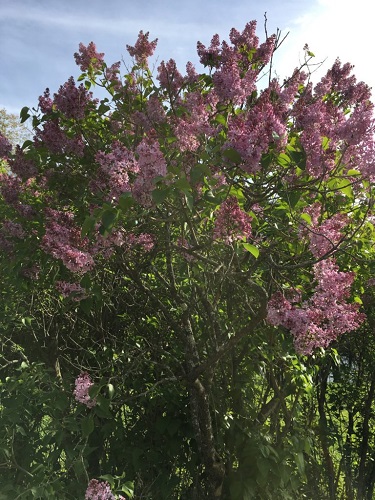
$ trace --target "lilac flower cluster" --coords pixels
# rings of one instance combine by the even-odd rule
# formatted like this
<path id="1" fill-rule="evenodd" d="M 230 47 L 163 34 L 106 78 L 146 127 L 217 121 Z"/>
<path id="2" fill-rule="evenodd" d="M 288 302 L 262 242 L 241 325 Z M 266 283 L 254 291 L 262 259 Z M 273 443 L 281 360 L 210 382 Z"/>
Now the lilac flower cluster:
<path id="1" fill-rule="evenodd" d="M 87 241 L 83 240 L 80 235 L 80 230 L 75 226 L 72 212 L 65 212 L 49 209 L 47 212 L 47 218 L 45 234 L 42 240 L 42 248 L 56 259 L 61 259 L 64 265 L 72 272 L 82 274 L 90 270 L 94 267 L 94 262 L 93 258 L 87 249 Z"/>
<path id="2" fill-rule="evenodd" d="M 209 122 L 210 116 L 209 109 L 212 109 L 216 103 L 212 99 L 213 95 L 204 96 L 199 92 L 191 92 L 186 95 L 184 100 L 180 100 L 179 103 L 182 107 L 186 109 L 186 113 L 181 117 L 178 120 L 174 130 L 178 139 L 177 145 L 180 151 L 196 151 L 201 143 L 200 138 L 203 136 L 213 136 L 214 130 Z"/>
<path id="3" fill-rule="evenodd" d="M 102 66 L 104 59 L 104 53 L 99 53 L 97 52 L 95 43 L 91 41 L 86 47 L 83 43 L 79 44 L 79 53 L 74 53 L 74 57 L 77 65 L 80 66 L 81 71 L 87 71 L 91 67 L 95 70 L 100 70 Z"/>
<path id="4" fill-rule="evenodd" d="M 300 235 L 308 238 L 310 250 L 314 257 L 319 258 L 335 250 L 337 246 L 343 238 L 343 229 L 348 223 L 348 216 L 339 213 L 332 216 L 319 223 L 319 219 L 321 215 L 322 208 L 320 203 L 314 203 L 314 204 L 306 208 L 304 213 L 307 213 L 311 218 L 311 225 L 303 225 L 300 229 Z"/>
<path id="5" fill-rule="evenodd" d="M 137 247 L 146 252 L 151 251 L 155 244 L 155 239 L 152 235 L 145 233 L 136 234 L 132 233 L 127 233 L 121 229 L 116 229 L 104 237 L 98 232 L 96 235 L 96 240 L 92 248 L 92 255 L 100 255 L 106 259 L 110 258 L 113 254 L 115 250 L 115 247 L 120 247 L 125 251 L 131 251 Z"/>
<path id="6" fill-rule="evenodd" d="M 15 154 L 11 160 L 9 160 L 9 166 L 12 172 L 16 175 L 23 180 L 26 180 L 32 178 L 36 175 L 38 171 L 36 166 L 33 160 L 27 158 L 22 150 L 19 146 L 16 146 Z"/>
<path id="7" fill-rule="evenodd" d="M 214 35 L 211 41 L 211 45 L 207 48 L 199 41 L 197 45 L 198 53 L 201 63 L 216 69 L 213 78 L 215 90 L 220 99 L 225 102 L 230 101 L 236 105 L 240 105 L 244 103 L 249 95 L 256 89 L 256 81 L 260 68 L 268 63 L 275 47 L 275 36 L 269 37 L 264 44 L 259 45 L 259 38 L 255 35 L 256 27 L 256 22 L 252 21 L 246 25 L 242 33 L 232 28 L 230 35 L 231 47 L 224 40 L 220 46 L 219 35 Z"/>
<path id="8" fill-rule="evenodd" d="M 88 391 L 93 384 L 91 378 L 87 372 L 82 372 L 75 381 L 75 388 L 73 394 L 76 400 L 90 408 L 94 407 L 96 404 L 96 400 L 91 398 Z"/>
<path id="9" fill-rule="evenodd" d="M 287 136 L 286 133 L 286 126 L 281 117 L 276 114 L 274 107 L 268 100 L 268 96 L 265 94 L 263 99 L 260 99 L 256 105 L 245 113 L 232 117 L 229 122 L 228 141 L 225 147 L 229 147 L 233 148 L 240 153 L 243 161 L 241 166 L 247 173 L 255 173 L 260 170 L 261 166 L 260 162 L 262 154 L 268 150 L 270 143 L 275 143 L 280 150 L 285 144 Z"/>
<path id="10" fill-rule="evenodd" d="M 235 241 L 241 239 L 251 237 L 251 224 L 252 218 L 245 212 L 241 209 L 236 198 L 232 196 L 226 199 L 221 205 L 219 209 L 217 210 L 213 234 L 214 240 L 222 240 L 225 244 L 229 245 Z"/>
<path id="11" fill-rule="evenodd" d="M 158 97 L 154 96 L 150 96 L 145 106 L 144 112 L 136 110 L 133 114 L 133 119 L 135 124 L 143 127 L 146 132 L 150 131 L 155 128 L 155 126 L 162 123 L 165 121 L 166 117 L 165 111 Z"/>
<path id="12" fill-rule="evenodd" d="M 142 248 L 145 252 L 151 251 L 155 245 L 155 238 L 151 235 L 146 233 L 142 233 L 137 235 L 132 233 L 128 233 L 126 238 L 125 247 L 129 248 L 129 249 L 133 248 L 137 246 Z"/>
<path id="13" fill-rule="evenodd" d="M 281 325 L 290 330 L 293 336 L 296 350 L 302 354 L 311 354 L 315 348 L 326 347 L 341 334 L 357 329 L 365 319 L 365 315 L 358 312 L 359 304 L 348 304 L 346 300 L 350 294 L 350 288 L 354 279 L 354 273 L 348 272 L 340 272 L 333 258 L 318 262 L 314 267 L 314 276 L 317 283 L 313 295 L 307 300 L 298 305 L 300 298 L 298 294 L 289 300 L 279 292 L 273 295 L 268 304 L 268 314 L 267 319 L 269 323 L 275 326 Z"/>
<path id="14" fill-rule="evenodd" d="M 4 136 L 0 133 L 0 158 L 7 158 L 11 152 L 12 150 L 12 146 L 9 140 Z"/>
<path id="15" fill-rule="evenodd" d="M 180 92 L 184 84 L 184 78 L 178 70 L 176 63 L 173 59 L 166 62 L 162 61 L 158 68 L 158 73 L 157 78 L 159 81 L 161 88 L 167 89 L 170 96 L 176 98 Z"/>
<path id="16" fill-rule="evenodd" d="M 25 236 L 25 232 L 21 224 L 15 222 L 10 220 L 5 219 L 2 224 L 2 226 L 0 229 L 0 248 L 9 255 L 8 256 L 12 255 L 14 250 L 14 244 L 13 239 L 23 239 Z"/>
<path id="17" fill-rule="evenodd" d="M 327 178 L 336 164 L 336 152 L 342 150 L 341 164 L 347 165 L 348 169 L 359 167 L 363 174 L 372 178 L 375 174 L 375 163 L 369 153 L 374 150 L 374 134 L 375 128 L 373 116 L 373 106 L 369 101 L 371 94 L 369 87 L 362 82 L 357 83 L 356 78 L 350 74 L 352 67 L 348 64 L 342 65 L 337 59 L 334 65 L 314 88 L 310 84 L 305 87 L 304 92 L 296 102 L 291 111 L 291 115 L 295 121 L 295 127 L 300 133 L 300 140 L 307 156 L 306 171 L 316 178 Z"/>
<path id="18" fill-rule="evenodd" d="M 99 481 L 95 479 L 90 480 L 90 481 L 85 494 L 85 500 L 115 500 L 115 497 L 111 491 L 110 486 L 106 481 Z M 122 495 L 118 495 L 118 500 L 126 500 Z"/>
<path id="19" fill-rule="evenodd" d="M 116 141 L 112 145 L 111 150 L 107 153 L 100 151 L 97 153 L 95 158 L 100 166 L 96 179 L 91 182 L 91 186 L 97 191 L 108 192 L 107 199 L 117 201 L 120 195 L 131 190 L 129 179 L 129 173 L 135 174 L 140 170 L 133 154 L 124 146 L 120 142 Z"/>
<path id="20" fill-rule="evenodd" d="M 85 500 L 115 500 L 115 497 L 111 491 L 110 486 L 106 481 L 99 481 L 95 479 L 91 479 L 89 483 L 85 495 Z"/>
<path id="21" fill-rule="evenodd" d="M 43 124 L 43 128 L 36 131 L 35 137 L 37 146 L 42 144 L 38 143 L 40 140 L 53 154 L 65 154 L 63 155 L 73 154 L 79 157 L 83 157 L 84 143 L 81 135 L 79 133 L 73 137 L 68 137 L 64 130 L 60 126 L 58 120 L 48 120 Z"/>
<path id="22" fill-rule="evenodd" d="M 48 87 L 44 92 L 43 96 L 39 96 L 39 108 L 41 112 L 46 114 L 50 113 L 53 109 L 53 101 L 50 96 L 50 91 Z"/>
<path id="23" fill-rule="evenodd" d="M 63 281 L 58 281 L 54 284 L 57 290 L 64 298 L 71 297 L 73 301 L 79 302 L 87 297 L 86 292 L 84 288 L 80 284 L 76 283 L 71 283 Z"/>
<path id="24" fill-rule="evenodd" d="M 28 186 L 22 183 L 20 178 L 6 174 L 7 173 L 0 173 L 0 192 L 3 197 L 5 202 L 10 206 L 14 208 L 23 218 L 29 219 L 35 215 L 35 210 L 29 205 L 22 202 L 23 195 L 27 192 Z"/>
<path id="25" fill-rule="evenodd" d="M 135 58 L 137 64 L 142 65 L 147 64 L 147 59 L 152 56 L 155 50 L 157 45 L 158 39 L 156 39 L 151 42 L 148 41 L 149 36 L 149 32 L 143 33 L 143 31 L 140 31 L 136 42 L 134 46 L 127 45 L 126 47 L 131 57 Z"/>
<path id="26" fill-rule="evenodd" d="M 156 177 L 165 177 L 167 173 L 167 165 L 163 154 L 160 149 L 159 143 L 151 135 L 141 141 L 141 143 L 137 146 L 136 151 L 138 158 L 139 172 L 134 182 L 133 189 L 133 195 L 138 202 L 145 206 L 149 206 L 152 202 L 151 193 L 155 188 L 154 181 Z"/>
<path id="27" fill-rule="evenodd" d="M 78 120 L 83 119 L 85 115 L 85 111 L 89 103 L 97 102 L 97 100 L 93 101 L 92 97 L 92 93 L 87 91 L 85 87 L 81 84 L 77 87 L 73 77 L 70 77 L 66 83 L 60 87 L 59 91 L 54 96 L 54 103 L 57 109 L 63 113 L 68 118 L 72 118 Z"/>
<path id="28" fill-rule="evenodd" d="M 25 236 L 25 232 L 21 224 L 15 222 L 10 220 L 4 220 L 2 226 L 2 232 L 3 232 L 8 236 L 19 239 L 23 239 Z"/>

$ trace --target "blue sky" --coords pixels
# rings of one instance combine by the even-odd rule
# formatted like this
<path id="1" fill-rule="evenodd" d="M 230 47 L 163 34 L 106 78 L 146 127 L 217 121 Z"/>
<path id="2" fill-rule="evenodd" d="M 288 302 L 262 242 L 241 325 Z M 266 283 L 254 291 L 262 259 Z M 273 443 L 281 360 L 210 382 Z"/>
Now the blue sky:
<path id="1" fill-rule="evenodd" d="M 174 57 L 182 73 L 188 60 L 197 63 L 197 71 L 204 71 L 198 64 L 196 53 L 197 39 L 208 45 L 214 32 L 227 39 L 231 27 L 242 30 L 247 21 L 257 19 L 259 37 L 263 37 L 264 12 L 267 12 L 269 35 L 280 28 L 283 33 L 291 32 L 276 57 L 275 66 L 278 75 L 283 78 L 288 75 L 303 57 L 303 44 L 308 43 L 318 62 L 327 58 L 323 67 L 326 72 L 337 56 L 344 62 L 355 63 L 355 74 L 375 89 L 375 71 L 369 61 L 373 52 L 372 0 L 253 0 L 191 0 L 184 2 L 171 0 L 0 0 L 0 108 L 5 107 L 9 112 L 18 113 L 23 106 L 36 106 L 39 97 L 48 86 L 53 94 L 70 76 L 78 77 L 80 73 L 73 56 L 81 41 L 86 45 L 91 41 L 95 42 L 99 51 L 106 54 L 106 62 L 110 64 L 123 58 L 129 62 L 125 44 L 134 44 L 139 30 L 150 31 L 150 39 L 159 38 L 157 53 L 158 61 Z"/>

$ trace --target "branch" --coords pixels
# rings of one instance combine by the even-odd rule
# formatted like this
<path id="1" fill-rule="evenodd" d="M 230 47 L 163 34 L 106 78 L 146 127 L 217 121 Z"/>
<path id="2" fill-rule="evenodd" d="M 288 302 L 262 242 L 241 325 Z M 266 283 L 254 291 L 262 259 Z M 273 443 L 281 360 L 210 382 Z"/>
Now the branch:
<path id="1" fill-rule="evenodd" d="M 226 342 L 219 347 L 217 351 L 202 363 L 193 368 L 188 375 L 188 379 L 192 381 L 196 380 L 203 373 L 214 365 L 232 349 L 245 337 L 254 331 L 257 326 L 266 318 L 267 314 L 268 295 L 265 289 L 261 286 L 255 283 L 252 283 L 259 293 L 260 297 L 260 306 L 255 316 L 250 320 L 248 324 Z"/>

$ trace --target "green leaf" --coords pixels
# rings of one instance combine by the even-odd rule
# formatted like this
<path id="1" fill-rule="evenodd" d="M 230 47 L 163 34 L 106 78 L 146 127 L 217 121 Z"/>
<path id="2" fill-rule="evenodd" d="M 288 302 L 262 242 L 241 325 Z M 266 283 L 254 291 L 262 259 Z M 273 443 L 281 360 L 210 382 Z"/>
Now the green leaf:
<path id="1" fill-rule="evenodd" d="M 29 108 L 25 106 L 25 107 L 22 108 L 20 113 L 21 123 L 24 123 L 31 115 L 29 113 Z"/>
<path id="2" fill-rule="evenodd" d="M 340 191 L 344 194 L 349 198 L 353 198 L 354 197 L 353 194 L 352 186 L 351 185 L 347 185 L 341 188 L 340 187 Z"/>
<path id="3" fill-rule="evenodd" d="M 164 202 L 168 195 L 170 191 L 169 187 L 164 189 L 154 189 L 152 192 L 152 198 L 156 205 L 162 204 Z"/>
<path id="4" fill-rule="evenodd" d="M 110 106 L 105 103 L 106 102 L 108 102 L 108 99 L 104 99 L 101 103 L 98 109 L 98 113 L 100 114 L 104 114 L 108 112 L 111 108 Z"/>
<path id="5" fill-rule="evenodd" d="M 82 226 L 81 235 L 81 237 L 84 237 L 90 233 L 94 229 L 96 221 L 94 217 L 90 216 L 87 216 Z"/>
<path id="6" fill-rule="evenodd" d="M 112 490 L 115 486 L 115 479 L 112 475 L 108 474 L 104 474 L 104 475 L 99 476 L 99 478 L 104 480 L 104 481 L 108 482 Z"/>
<path id="7" fill-rule="evenodd" d="M 247 243 L 243 243 L 243 247 L 249 252 L 257 259 L 258 258 L 260 253 L 258 248 L 251 244 Z"/>
<path id="8" fill-rule="evenodd" d="M 288 167 L 289 166 L 291 161 L 290 157 L 286 154 L 284 153 L 280 153 L 277 158 L 277 162 L 280 166 L 284 167 Z"/>
<path id="9" fill-rule="evenodd" d="M 88 393 L 91 399 L 92 399 L 96 398 L 100 391 L 101 387 L 99 384 L 94 384 L 89 388 Z"/>
<path id="10" fill-rule="evenodd" d="M 121 485 L 120 491 L 123 492 L 131 498 L 133 498 L 134 494 L 134 483 L 131 481 L 129 481 Z"/>
<path id="11" fill-rule="evenodd" d="M 223 152 L 223 156 L 224 156 L 233 162 L 238 164 L 242 162 L 242 158 L 239 152 L 232 148 L 228 148 Z"/>
<path id="12" fill-rule="evenodd" d="M 304 474 L 305 468 L 305 464 L 304 457 L 302 452 L 299 452 L 295 454 L 295 460 L 300 474 Z"/>
<path id="13" fill-rule="evenodd" d="M 95 426 L 94 427 L 94 423 L 93 416 L 91 415 L 88 416 L 82 419 L 81 424 L 82 434 L 84 438 L 88 437 L 93 431 Z"/>
<path id="14" fill-rule="evenodd" d="M 108 209 L 103 212 L 101 219 L 102 219 L 102 223 L 106 231 L 109 231 L 113 226 L 117 218 L 117 212 L 116 212 L 112 209 Z"/>
<path id="15" fill-rule="evenodd" d="M 261 165 L 263 169 L 268 169 L 271 165 L 273 159 L 273 155 L 269 153 L 263 153 L 261 159 Z"/>
<path id="16" fill-rule="evenodd" d="M 27 140 L 23 143 L 22 148 L 22 150 L 24 150 L 28 148 L 33 145 L 33 141 L 29 140 Z"/>
<path id="17" fill-rule="evenodd" d="M 227 120 L 224 115 L 219 114 L 215 117 L 214 121 L 225 126 L 227 125 Z"/>
<path id="18" fill-rule="evenodd" d="M 190 191 L 184 190 L 182 191 L 184 191 L 186 203 L 190 211 L 193 211 L 194 200 L 192 195 Z"/>
<path id="19" fill-rule="evenodd" d="M 24 319 L 23 317 L 21 321 L 24 326 L 30 326 L 32 322 L 32 318 L 30 317 L 25 317 Z"/>
<path id="20" fill-rule="evenodd" d="M 110 399 L 112 400 L 115 393 L 115 391 L 114 386 L 110 383 L 106 386 L 108 387 L 108 391 Z"/>
<path id="21" fill-rule="evenodd" d="M 302 219 L 304 220 L 310 225 L 312 224 L 312 220 L 310 215 L 306 213 L 302 213 L 301 216 Z"/>
<path id="22" fill-rule="evenodd" d="M 302 151 L 298 151 L 288 150 L 288 154 L 292 160 L 296 165 L 298 167 L 303 170 L 305 170 L 306 166 L 306 153 Z"/>
<path id="23" fill-rule="evenodd" d="M 292 209 L 293 208 L 294 209 L 300 198 L 302 193 L 301 192 L 301 191 L 294 190 L 287 193 L 286 194 L 285 198 L 289 203 Z"/>
<path id="24" fill-rule="evenodd" d="M 178 179 L 175 184 L 175 187 L 183 191 L 186 190 L 190 190 L 191 188 L 190 184 L 186 177 L 182 177 Z"/>
<path id="25" fill-rule="evenodd" d="M 360 173 L 359 171 L 354 169 L 349 169 L 351 170 L 348 170 L 346 174 L 349 176 L 356 176 L 361 175 L 361 171 Z"/>
<path id="26" fill-rule="evenodd" d="M 330 142 L 330 139 L 329 138 L 324 136 L 323 138 L 322 136 L 322 146 L 323 150 L 327 150 L 329 146 Z"/>
<path id="27" fill-rule="evenodd" d="M 122 194 L 119 199 L 119 203 L 118 203 L 121 210 L 125 212 L 134 204 L 134 200 L 131 193 L 130 192 L 126 192 Z"/>
<path id="28" fill-rule="evenodd" d="M 341 178 L 337 178 L 335 179 L 331 179 L 327 184 L 328 187 L 334 191 L 339 191 L 343 193 L 343 194 L 351 199 L 354 197 L 352 187 L 350 183 L 347 179 Z"/>
<path id="29" fill-rule="evenodd" d="M 205 176 L 209 176 L 211 172 L 208 166 L 209 165 L 202 163 L 204 164 L 200 164 L 196 165 L 191 169 L 190 174 L 190 179 L 193 184 L 194 184 L 202 180 Z"/>

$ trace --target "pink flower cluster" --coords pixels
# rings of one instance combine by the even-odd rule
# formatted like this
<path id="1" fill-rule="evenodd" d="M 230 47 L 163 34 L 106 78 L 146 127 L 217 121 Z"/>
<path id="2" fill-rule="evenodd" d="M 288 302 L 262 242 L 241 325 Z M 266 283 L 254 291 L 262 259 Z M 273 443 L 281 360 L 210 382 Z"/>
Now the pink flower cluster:
<path id="1" fill-rule="evenodd" d="M 92 254 L 100 255 L 106 259 L 110 258 L 113 254 L 115 250 L 115 247 L 120 247 L 125 251 L 131 251 L 137 247 L 146 252 L 151 251 L 155 244 L 155 239 L 152 235 L 145 233 L 136 234 L 132 233 L 126 233 L 124 230 L 118 229 L 110 232 L 110 234 L 103 236 L 99 233 L 96 234 L 96 241 L 92 248 Z"/>
<path id="2" fill-rule="evenodd" d="M 159 81 L 161 87 L 167 90 L 170 98 L 172 97 L 176 98 L 181 91 L 185 81 L 183 77 L 177 68 L 176 62 L 172 59 L 166 62 L 162 61 L 158 68 L 158 73 L 157 78 Z"/>
<path id="3" fill-rule="evenodd" d="M 112 145 L 111 150 L 107 153 L 100 151 L 97 153 L 95 159 L 99 163 L 100 167 L 97 173 L 97 178 L 91 182 L 91 186 L 97 191 L 108 192 L 107 199 L 117 201 L 120 195 L 131 190 L 129 178 L 129 173 L 136 174 L 139 170 L 138 165 L 132 153 L 117 140 Z"/>
<path id="4" fill-rule="evenodd" d="M 85 405 L 89 408 L 93 408 L 96 404 L 96 400 L 91 398 L 89 394 L 89 390 L 93 385 L 90 375 L 86 372 L 82 372 L 75 381 L 75 388 L 73 394 L 76 400 L 77 401 Z"/>
<path id="5" fill-rule="evenodd" d="M 63 155 L 73 154 L 82 157 L 84 149 L 84 143 L 80 134 L 73 137 L 68 137 L 64 130 L 59 126 L 59 121 L 54 119 L 44 122 L 43 127 L 44 128 L 36 130 L 35 139 L 43 142 L 46 147 L 54 154 L 65 154 Z M 36 141 L 37 147 L 40 144 Z"/>
<path id="6" fill-rule="evenodd" d="M 87 246 L 87 242 L 81 238 L 79 228 L 75 227 L 73 214 L 70 212 L 65 212 L 49 209 L 47 211 L 47 218 L 45 234 L 42 240 L 42 248 L 56 259 L 61 259 L 66 268 L 75 273 L 82 274 L 90 270 L 94 267 L 94 260 L 90 253 L 83 249 Z"/>
<path id="7" fill-rule="evenodd" d="M 25 236 L 25 232 L 22 227 L 21 224 L 5 219 L 2 224 L 2 226 L 0 229 L 0 248 L 4 251 L 9 255 L 13 254 L 14 246 L 13 239 L 23 239 Z"/>
<path id="8" fill-rule="evenodd" d="M 155 238 L 151 235 L 146 233 L 142 233 L 137 235 L 129 232 L 126 236 L 126 240 L 124 243 L 125 248 L 131 249 L 137 246 L 141 248 L 147 252 L 151 251 L 155 245 Z"/>
<path id="9" fill-rule="evenodd" d="M 159 143 L 150 136 L 141 141 L 141 143 L 137 146 L 136 151 L 138 158 L 139 171 L 133 186 L 133 194 L 136 200 L 141 204 L 148 207 L 152 202 L 151 193 L 155 188 L 155 184 L 154 182 L 157 177 L 165 177 L 167 173 L 167 165 L 163 154 L 160 149 Z"/>
<path id="10" fill-rule="evenodd" d="M 57 281 L 55 284 L 56 289 L 64 298 L 71 297 L 73 301 L 79 302 L 87 297 L 86 292 L 84 288 L 80 284 L 76 283 L 71 283 L 63 281 Z"/>
<path id="11" fill-rule="evenodd" d="M 99 481 L 95 479 L 91 479 L 88 485 L 85 495 L 85 500 L 115 500 L 115 497 L 111 491 L 110 486 L 106 481 Z"/>
<path id="12" fill-rule="evenodd" d="M 12 172 L 22 179 L 25 180 L 32 178 L 36 175 L 38 171 L 36 166 L 33 160 L 28 159 L 20 147 L 16 146 L 15 153 L 13 157 L 9 162 L 9 166 Z"/>
<path id="13" fill-rule="evenodd" d="M 149 32 L 143 33 L 143 31 L 140 31 L 136 42 L 134 46 L 127 45 L 126 47 L 131 57 L 135 58 L 137 64 L 142 65 L 147 64 L 148 57 L 152 56 L 156 48 L 158 40 L 156 39 L 151 42 L 148 41 L 149 36 Z"/>
<path id="14" fill-rule="evenodd" d="M 257 104 L 246 112 L 231 118 L 229 122 L 228 141 L 225 147 L 231 147 L 240 153 L 243 161 L 241 168 L 249 173 L 256 173 L 261 169 L 260 161 L 263 153 L 268 151 L 270 143 L 276 144 L 277 148 L 280 149 L 285 145 L 286 139 L 286 126 L 281 117 L 278 116 L 273 105 L 269 100 L 269 96 L 265 92 L 263 98 L 260 98 Z"/>
<path id="15" fill-rule="evenodd" d="M 315 87 L 314 92 L 311 84 L 307 85 L 293 107 L 291 114 L 295 121 L 295 128 L 299 131 L 301 143 L 307 155 L 306 169 L 310 176 L 328 178 L 329 174 L 335 166 L 337 161 L 336 152 L 342 150 L 344 154 L 340 161 L 349 168 L 358 168 L 366 175 L 371 177 L 375 175 L 375 162 L 364 161 L 374 149 L 374 131 L 373 106 L 369 101 L 371 94 L 369 87 L 362 82 L 357 83 L 355 77 L 350 74 L 352 67 L 348 64 L 342 65 L 338 59 L 333 66 Z"/>
<path id="16" fill-rule="evenodd" d="M 344 214 L 337 213 L 332 216 L 319 223 L 319 219 L 321 215 L 322 208 L 320 203 L 316 203 L 305 209 L 305 213 L 311 216 L 311 225 L 303 225 L 300 229 L 300 235 L 308 238 L 310 251 L 317 258 L 322 257 L 330 252 L 334 252 L 337 246 L 343 237 L 342 229 L 348 224 L 348 217 Z"/>
<path id="17" fill-rule="evenodd" d="M 7 158 L 11 152 L 12 150 L 12 146 L 9 140 L 4 136 L 0 133 L 0 158 Z"/>
<path id="18" fill-rule="evenodd" d="M 95 43 L 91 41 L 86 47 L 83 43 L 79 44 L 79 53 L 74 53 L 74 57 L 77 65 L 80 66 L 81 71 L 87 71 L 91 67 L 95 70 L 100 70 L 104 59 L 104 53 L 99 53 L 97 52 Z"/>
<path id="19" fill-rule="evenodd" d="M 166 114 L 161 102 L 157 96 L 150 96 L 145 106 L 144 112 L 139 111 L 135 111 L 132 117 L 135 124 L 144 128 L 146 132 L 150 131 L 158 125 L 164 122 L 166 118 Z"/>
<path id="20" fill-rule="evenodd" d="M 252 218 L 245 212 L 241 209 L 236 198 L 232 196 L 225 200 L 217 211 L 213 234 L 214 240 L 222 240 L 225 244 L 229 245 L 235 241 L 241 239 L 251 237 L 251 224 Z"/>
<path id="21" fill-rule="evenodd" d="M 119 76 L 121 63 L 120 61 L 117 61 L 110 66 L 105 69 L 105 76 L 106 80 L 112 84 L 116 89 L 120 89 L 121 87 L 121 81 Z"/>
<path id="22" fill-rule="evenodd" d="M 195 260 L 195 258 L 193 254 L 187 252 L 186 250 L 189 250 L 191 246 L 184 236 L 182 236 L 177 240 L 177 244 L 180 249 L 181 254 L 183 257 L 187 262 L 191 262 Z"/>
<path id="23" fill-rule="evenodd" d="M 363 82 L 357 83 L 356 78 L 352 73 L 354 66 L 348 63 L 342 65 L 339 59 L 337 59 L 327 73 L 315 87 L 315 93 L 318 98 L 322 98 L 329 93 L 332 93 L 340 96 L 342 105 L 349 107 L 357 104 L 358 103 L 368 101 L 371 97 L 371 88 Z"/>
<path id="24" fill-rule="evenodd" d="M 346 301 L 350 294 L 350 288 L 354 279 L 354 273 L 348 272 L 340 272 L 333 258 L 318 262 L 314 267 L 314 276 L 317 283 L 313 295 L 307 300 L 298 305 L 301 297 L 297 293 L 289 300 L 279 292 L 273 295 L 268 304 L 268 314 L 267 319 L 269 323 L 275 326 L 282 326 L 290 330 L 293 336 L 296 350 L 302 354 L 311 354 L 315 348 L 326 347 L 341 334 L 357 329 L 365 319 L 364 314 L 358 312 L 359 304 L 350 304 Z"/>
<path id="25" fill-rule="evenodd" d="M 242 33 L 232 28 L 230 35 L 231 47 L 224 40 L 221 45 L 218 34 L 212 38 L 210 47 L 206 48 L 201 42 L 198 42 L 197 47 L 201 63 L 216 69 L 213 78 L 215 90 L 221 101 L 230 101 L 236 105 L 240 105 L 244 103 L 249 95 L 256 89 L 256 81 L 259 71 L 264 65 L 268 63 L 275 47 L 275 36 L 269 37 L 264 44 L 259 45 L 259 38 L 255 35 L 256 29 L 256 22 L 252 21 L 246 25 Z"/>
<path id="26" fill-rule="evenodd" d="M 77 87 L 73 77 L 70 77 L 66 83 L 60 87 L 59 91 L 54 96 L 54 103 L 57 109 L 63 113 L 68 118 L 73 118 L 77 120 L 83 119 L 85 115 L 85 111 L 89 102 L 98 102 L 92 100 L 92 93 L 87 91 L 85 87 L 82 84 Z"/>
<path id="27" fill-rule="evenodd" d="M 214 131 L 213 127 L 209 124 L 210 114 L 208 109 L 213 108 L 216 103 L 212 101 L 212 94 L 208 96 L 204 96 L 199 92 L 192 92 L 187 93 L 184 100 L 178 100 L 181 107 L 186 109 L 186 113 L 178 119 L 175 128 L 175 132 L 178 139 L 177 145 L 180 151 L 196 151 L 201 143 L 201 137 L 213 135 Z"/>
<path id="28" fill-rule="evenodd" d="M 53 109 L 53 101 L 50 96 L 50 91 L 47 87 L 43 95 L 39 97 L 39 107 L 42 112 L 46 114 L 50 113 Z"/>
<path id="29" fill-rule="evenodd" d="M 8 205 L 12 207 L 24 218 L 29 219 L 35 215 L 35 210 L 29 205 L 22 202 L 22 197 L 27 191 L 27 185 L 22 184 L 21 180 L 17 177 L 6 173 L 0 173 L 0 192 L 4 200 Z"/>

